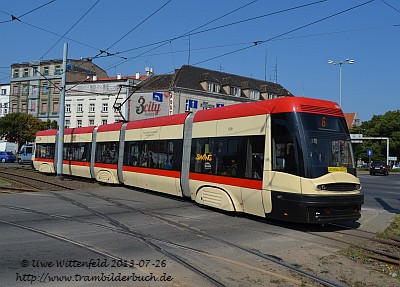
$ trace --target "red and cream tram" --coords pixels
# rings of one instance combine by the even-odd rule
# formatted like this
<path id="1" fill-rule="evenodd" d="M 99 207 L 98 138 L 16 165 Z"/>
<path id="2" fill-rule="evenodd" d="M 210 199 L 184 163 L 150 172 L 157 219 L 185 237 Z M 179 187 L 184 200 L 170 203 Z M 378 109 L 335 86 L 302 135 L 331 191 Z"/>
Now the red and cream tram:
<path id="1" fill-rule="evenodd" d="M 78 176 L 91 177 L 103 182 L 128 185 L 183 197 L 189 197 L 197 203 L 228 211 L 241 212 L 264 217 L 297 222 L 322 223 L 359 219 L 364 198 L 360 191 L 361 185 L 356 173 L 349 134 L 343 112 L 337 104 L 329 101 L 298 97 L 288 97 L 271 100 L 238 104 L 190 113 L 129 122 L 65 130 L 63 173 Z M 57 130 L 37 132 L 34 165 L 37 171 L 55 173 Z"/>

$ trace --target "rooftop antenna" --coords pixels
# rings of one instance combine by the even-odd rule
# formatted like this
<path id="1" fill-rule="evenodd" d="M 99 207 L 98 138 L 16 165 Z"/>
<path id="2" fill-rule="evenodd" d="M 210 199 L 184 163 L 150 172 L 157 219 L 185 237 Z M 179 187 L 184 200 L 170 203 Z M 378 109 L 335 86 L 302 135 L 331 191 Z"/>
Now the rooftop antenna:
<path id="1" fill-rule="evenodd" d="M 223 67 L 221 63 L 219 66 L 219 70 L 220 72 L 225 69 Z"/>
<path id="2" fill-rule="evenodd" d="M 276 58 L 276 64 L 274 70 L 274 83 L 277 83 L 278 75 L 278 65 L 277 56 Z"/>
<path id="3" fill-rule="evenodd" d="M 188 65 L 190 65 L 190 59 L 191 53 L 191 49 L 190 34 L 188 37 L 189 42 L 188 40 Z"/>
<path id="4" fill-rule="evenodd" d="M 264 76 L 264 80 L 267 81 L 267 54 L 268 56 L 267 49 L 267 41 L 266 43 L 265 56 L 264 67 L 264 71 L 265 75 Z"/>

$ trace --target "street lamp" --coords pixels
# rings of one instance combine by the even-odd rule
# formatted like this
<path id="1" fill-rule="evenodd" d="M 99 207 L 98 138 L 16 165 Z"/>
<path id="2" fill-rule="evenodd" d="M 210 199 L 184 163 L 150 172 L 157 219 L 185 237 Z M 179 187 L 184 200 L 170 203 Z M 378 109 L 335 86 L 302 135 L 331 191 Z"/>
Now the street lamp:
<path id="1" fill-rule="evenodd" d="M 335 62 L 332 60 L 328 60 L 328 64 L 337 65 L 339 65 L 340 75 L 340 94 L 340 100 L 339 104 L 341 108 L 342 106 L 342 72 L 342 65 L 345 64 L 353 64 L 355 61 L 352 59 L 347 58 L 346 60 Z"/>

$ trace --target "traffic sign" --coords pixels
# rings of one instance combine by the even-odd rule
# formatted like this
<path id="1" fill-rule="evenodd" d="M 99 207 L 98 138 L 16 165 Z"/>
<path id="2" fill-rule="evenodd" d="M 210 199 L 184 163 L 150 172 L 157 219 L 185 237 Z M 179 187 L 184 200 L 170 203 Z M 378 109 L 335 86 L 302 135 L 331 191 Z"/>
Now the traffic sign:
<path id="1" fill-rule="evenodd" d="M 368 150 L 368 156 L 372 156 L 373 153 L 372 150 Z"/>
<path id="2" fill-rule="evenodd" d="M 189 108 L 193 108 L 197 109 L 198 105 L 198 101 L 196 100 L 188 100 Z"/>

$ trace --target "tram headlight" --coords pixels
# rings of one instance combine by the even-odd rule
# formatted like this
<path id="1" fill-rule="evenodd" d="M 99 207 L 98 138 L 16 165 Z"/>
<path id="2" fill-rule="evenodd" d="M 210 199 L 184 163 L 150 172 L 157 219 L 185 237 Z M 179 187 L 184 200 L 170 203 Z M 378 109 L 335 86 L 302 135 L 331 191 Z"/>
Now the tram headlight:
<path id="1" fill-rule="evenodd" d="M 319 185 L 317 185 L 317 188 L 320 190 L 326 190 L 326 186 L 323 184 Z"/>
<path id="2" fill-rule="evenodd" d="M 362 189 L 362 185 L 360 184 L 356 184 L 356 188 L 357 190 L 361 190 Z"/>

